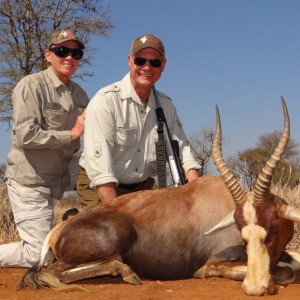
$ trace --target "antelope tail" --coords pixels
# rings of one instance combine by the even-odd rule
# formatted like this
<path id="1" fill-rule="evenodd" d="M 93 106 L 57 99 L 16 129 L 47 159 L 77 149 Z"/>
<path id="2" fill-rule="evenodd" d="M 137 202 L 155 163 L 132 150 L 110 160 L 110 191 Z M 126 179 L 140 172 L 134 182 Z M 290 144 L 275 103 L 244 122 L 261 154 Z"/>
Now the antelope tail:
<path id="1" fill-rule="evenodd" d="M 34 290 L 41 289 L 47 287 L 49 287 L 55 290 L 60 291 L 86 291 L 88 290 L 79 285 L 75 284 L 67 284 L 61 283 L 57 277 L 53 274 L 45 269 L 46 270 L 38 270 L 38 268 L 34 266 L 34 267 L 30 268 L 23 277 L 20 283 L 19 282 L 18 290 L 26 286 L 28 286 Z"/>
<path id="2" fill-rule="evenodd" d="M 27 286 L 28 286 L 34 290 L 41 288 L 49 287 L 55 290 L 62 291 L 83 291 L 81 290 L 88 291 L 79 285 L 74 284 L 70 285 L 71 284 L 65 284 L 61 283 L 57 277 L 46 269 L 42 269 L 45 265 L 50 259 L 50 241 L 52 236 L 52 231 L 50 231 L 45 240 L 41 252 L 40 257 L 36 264 L 27 271 L 22 278 L 17 287 L 17 291 Z"/>

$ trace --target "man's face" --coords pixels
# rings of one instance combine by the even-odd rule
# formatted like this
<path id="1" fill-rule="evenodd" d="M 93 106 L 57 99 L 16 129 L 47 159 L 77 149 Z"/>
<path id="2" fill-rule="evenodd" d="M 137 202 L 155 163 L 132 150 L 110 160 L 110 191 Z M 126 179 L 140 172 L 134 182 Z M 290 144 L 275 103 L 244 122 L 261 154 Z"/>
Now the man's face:
<path id="1" fill-rule="evenodd" d="M 134 87 L 139 89 L 144 88 L 151 88 L 160 78 L 166 64 L 166 60 L 162 54 L 158 51 L 153 48 L 146 48 L 136 53 L 133 57 L 129 55 L 128 58 L 128 63 L 130 70 L 130 75 L 131 81 Z M 162 61 L 161 66 L 157 68 L 152 66 L 148 60 L 153 60 L 153 59 Z M 142 62 L 141 57 L 147 60 L 144 65 L 139 66 L 134 63 L 134 59 L 138 59 Z"/>
<path id="2" fill-rule="evenodd" d="M 56 74 L 59 79 L 64 83 L 65 83 L 69 80 L 70 76 L 74 74 L 75 73 L 77 69 L 79 64 L 79 60 L 73 58 L 70 53 L 65 57 L 60 57 L 53 52 L 48 49 L 45 52 L 45 54 L 46 60 L 50 63 L 53 70 Z M 78 49 L 79 48 L 77 43 L 73 41 L 67 41 L 57 45 L 53 45 L 50 47 L 62 46 L 70 48 L 74 48 Z"/>

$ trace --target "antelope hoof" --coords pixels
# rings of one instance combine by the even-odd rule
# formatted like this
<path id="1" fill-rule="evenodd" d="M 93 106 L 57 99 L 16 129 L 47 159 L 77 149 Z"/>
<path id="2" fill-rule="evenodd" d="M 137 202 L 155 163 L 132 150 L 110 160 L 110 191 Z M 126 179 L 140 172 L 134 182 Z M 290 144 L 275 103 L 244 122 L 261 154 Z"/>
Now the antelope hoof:
<path id="1" fill-rule="evenodd" d="M 123 276 L 123 280 L 128 283 L 134 285 L 141 285 L 141 281 L 137 274 L 134 273 L 128 276 L 124 277 Z"/>
<path id="2" fill-rule="evenodd" d="M 196 271 L 193 275 L 194 278 L 198 278 L 201 279 L 205 278 L 205 271 L 207 267 L 206 265 L 203 265 L 201 268 Z"/>

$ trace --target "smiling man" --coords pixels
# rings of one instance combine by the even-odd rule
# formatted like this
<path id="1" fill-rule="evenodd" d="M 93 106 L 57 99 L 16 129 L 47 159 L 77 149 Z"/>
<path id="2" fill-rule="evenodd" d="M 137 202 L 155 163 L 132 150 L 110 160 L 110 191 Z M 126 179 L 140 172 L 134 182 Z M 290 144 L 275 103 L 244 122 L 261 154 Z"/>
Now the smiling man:
<path id="1" fill-rule="evenodd" d="M 165 48 L 161 40 L 150 34 L 146 34 L 135 39 L 132 43 L 128 59 L 128 63 L 130 71 L 121 81 L 112 84 L 98 91 L 88 106 L 85 126 L 84 145 L 84 152 L 80 161 L 82 169 L 79 173 L 76 186 L 79 200 L 83 207 L 90 206 L 101 203 L 107 203 L 119 195 L 145 189 L 152 189 L 155 181 L 153 177 L 157 175 L 156 154 L 155 144 L 158 140 L 156 112 L 156 104 L 153 92 L 153 86 L 159 80 L 166 64 Z M 158 98 L 163 109 L 172 139 L 179 141 L 179 154 L 188 182 L 198 177 L 200 166 L 195 160 L 175 108 L 172 103 L 170 98 L 157 90 Z"/>
<path id="2" fill-rule="evenodd" d="M 15 87 L 12 95 L 13 107 L 13 128 L 11 137 L 12 147 L 8 155 L 5 179 L 17 229 L 21 238 L 21 242 L 0 245 L 0 267 L 30 267 L 37 261 L 44 239 L 52 227 L 53 217 L 53 200 L 61 198 L 70 181 L 69 166 L 74 154 L 80 149 L 80 137 L 84 131 L 85 108 L 89 101 L 88 96 L 80 86 L 69 79 L 76 71 L 83 54 L 84 45 L 73 32 L 66 30 L 61 30 L 53 33 L 48 43 L 48 47 L 45 51 L 45 58 L 49 66 L 46 70 L 26 76 Z"/>

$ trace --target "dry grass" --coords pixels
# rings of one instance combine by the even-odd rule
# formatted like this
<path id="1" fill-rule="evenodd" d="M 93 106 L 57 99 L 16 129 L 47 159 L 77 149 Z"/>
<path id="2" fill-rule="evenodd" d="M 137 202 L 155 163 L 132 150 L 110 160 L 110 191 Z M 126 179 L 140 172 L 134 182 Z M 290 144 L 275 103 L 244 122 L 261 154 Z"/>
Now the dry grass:
<path id="1" fill-rule="evenodd" d="M 11 208 L 8 198 L 6 186 L 0 183 L 0 244 L 14 242 L 19 240 L 19 236 L 17 231 L 15 225 Z M 63 199 L 59 201 L 55 201 L 54 206 L 54 225 L 62 221 L 62 216 L 66 210 L 76 207 L 80 210 L 77 203 L 76 196 L 72 195 L 68 195 Z"/>
<path id="2" fill-rule="evenodd" d="M 19 237 L 14 224 L 13 217 L 9 203 L 6 189 L 5 185 L 0 185 L 0 244 L 7 243 L 19 240 Z M 278 184 L 272 187 L 272 192 L 277 195 L 283 198 L 290 204 L 295 207 L 300 208 L 300 185 L 292 189 L 287 186 L 282 186 Z M 62 218 L 63 213 L 70 208 L 76 207 L 80 210 L 76 200 L 76 196 L 71 195 L 61 200 L 55 202 L 54 213 L 54 225 L 60 222 Z M 300 253 L 300 224 L 295 224 L 294 236 L 292 240 L 288 245 L 288 249 L 294 250 Z"/>
<path id="3" fill-rule="evenodd" d="M 0 244 L 12 242 L 19 240 L 19 236 L 16 230 L 12 212 L 11 209 L 8 198 L 6 186 L 2 183 L 0 186 Z"/>

